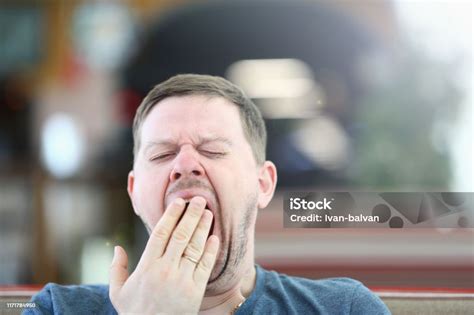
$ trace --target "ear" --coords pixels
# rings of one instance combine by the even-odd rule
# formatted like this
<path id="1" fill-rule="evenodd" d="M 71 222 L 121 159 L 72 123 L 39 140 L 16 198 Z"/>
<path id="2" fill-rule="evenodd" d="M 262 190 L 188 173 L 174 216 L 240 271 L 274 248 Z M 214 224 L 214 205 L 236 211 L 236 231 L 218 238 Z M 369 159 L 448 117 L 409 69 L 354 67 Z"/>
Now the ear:
<path id="1" fill-rule="evenodd" d="M 127 191 L 133 207 L 135 213 L 139 216 L 139 214 L 135 205 L 134 198 L 134 193 L 133 195 L 134 187 L 134 172 L 135 171 L 131 170 L 128 175 L 127 186 Z"/>
<path id="2" fill-rule="evenodd" d="M 258 176 L 259 184 L 258 209 L 264 209 L 269 203 L 273 197 L 277 182 L 277 173 L 276 166 L 270 161 L 265 161 L 262 167 L 260 168 Z"/>

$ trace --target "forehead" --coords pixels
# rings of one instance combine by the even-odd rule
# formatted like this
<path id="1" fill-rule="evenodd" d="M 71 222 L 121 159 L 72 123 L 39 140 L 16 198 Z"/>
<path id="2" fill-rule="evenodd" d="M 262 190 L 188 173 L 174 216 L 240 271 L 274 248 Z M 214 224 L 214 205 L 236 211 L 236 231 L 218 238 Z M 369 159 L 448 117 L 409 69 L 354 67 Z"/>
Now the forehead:
<path id="1" fill-rule="evenodd" d="M 198 95 L 169 97 L 156 104 L 145 119 L 142 128 L 141 136 L 143 140 L 175 140 L 184 139 L 196 140 L 203 137 L 226 137 L 235 140 L 244 137 L 239 111 L 236 105 L 221 97 L 213 97 Z"/>

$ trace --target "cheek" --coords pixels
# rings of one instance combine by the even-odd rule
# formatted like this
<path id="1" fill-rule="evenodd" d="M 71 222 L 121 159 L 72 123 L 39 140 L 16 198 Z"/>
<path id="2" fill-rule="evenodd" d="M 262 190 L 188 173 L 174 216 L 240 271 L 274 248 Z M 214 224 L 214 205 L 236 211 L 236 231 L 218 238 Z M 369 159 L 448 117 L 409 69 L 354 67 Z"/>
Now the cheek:
<path id="1" fill-rule="evenodd" d="M 153 226 L 157 223 L 163 212 L 163 200 L 166 183 L 162 175 L 150 172 L 143 176 L 139 176 L 136 180 L 134 195 L 136 209 L 141 218 L 146 221 L 149 225 Z"/>
<path id="2" fill-rule="evenodd" d="M 222 199 L 223 205 L 226 209 L 230 209 L 230 211 L 224 211 L 229 213 L 223 213 L 224 218 L 228 219 L 232 218 L 232 224 L 237 224 L 241 217 L 245 212 L 248 205 L 248 200 L 256 194 L 258 187 L 258 182 L 256 176 L 249 172 L 249 171 L 237 173 L 233 170 L 230 174 L 226 174 L 224 178 L 228 179 L 226 183 L 221 186 L 226 187 L 220 190 L 220 194 Z"/>

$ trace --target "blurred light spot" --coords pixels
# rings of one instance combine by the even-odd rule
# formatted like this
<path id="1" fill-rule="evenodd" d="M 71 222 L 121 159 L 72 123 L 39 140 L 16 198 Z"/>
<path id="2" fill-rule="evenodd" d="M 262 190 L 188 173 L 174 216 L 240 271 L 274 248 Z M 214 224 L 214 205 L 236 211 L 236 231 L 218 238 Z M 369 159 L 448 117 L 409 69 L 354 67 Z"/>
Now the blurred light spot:
<path id="1" fill-rule="evenodd" d="M 89 65 L 94 68 L 109 70 L 119 67 L 131 53 L 131 49 L 136 46 L 134 45 L 135 31 L 135 24 L 127 7 L 123 4 L 110 2 L 95 2 L 82 4 L 75 13 L 74 18 L 73 31 L 75 46 L 80 57 Z"/>
<path id="2" fill-rule="evenodd" d="M 41 140 L 41 150 L 42 160 L 45 166 L 52 175 L 58 178 L 66 178 L 75 174 L 79 169 L 83 155 L 84 145 L 84 140 L 78 129 L 77 125 L 71 117 L 62 113 L 56 113 L 47 119 L 42 129 Z"/>
<path id="3" fill-rule="evenodd" d="M 354 67 L 357 78 L 360 83 L 370 89 L 378 89 L 395 80 L 395 65 L 393 60 L 385 53 L 381 51 L 374 51 L 369 54 L 364 55 L 359 57 Z"/>
<path id="4" fill-rule="evenodd" d="M 326 116 L 320 116 L 315 119 L 304 121 L 302 126 L 293 136 L 295 143 L 299 150 L 321 167 L 328 170 L 339 170 L 347 165 L 349 156 L 349 142 L 346 133 L 340 125 L 334 120 Z"/>
<path id="5" fill-rule="evenodd" d="M 446 154 L 449 153 L 449 140 L 450 136 L 452 137 L 451 133 L 451 129 L 452 129 L 450 124 L 441 120 L 437 120 L 439 121 L 435 121 L 431 131 L 431 143 L 436 151 L 442 154 Z"/>
<path id="6" fill-rule="evenodd" d="M 76 181 L 65 182 L 55 181 L 49 181 L 43 188 L 44 191 L 42 208 L 44 209 L 45 230 L 48 230 L 48 236 L 57 252 L 58 259 L 65 258 L 77 253 L 77 240 L 91 235 L 95 235 L 103 232 L 105 224 L 105 212 L 96 210 L 106 208 L 105 194 L 100 185 L 90 182 L 84 183 L 80 183 Z"/>
<path id="7" fill-rule="evenodd" d="M 308 117 L 308 115 L 314 115 L 325 105 L 326 101 L 325 94 L 321 86 L 315 81 L 310 67 L 301 60 L 293 59 L 261 59 L 257 60 L 243 60 L 233 63 L 229 68 L 226 75 L 228 79 L 241 87 L 250 98 L 255 99 L 261 110 L 265 118 L 295 118 Z"/>
<path id="8" fill-rule="evenodd" d="M 416 1 L 397 0 L 393 3 L 399 20 L 400 28 L 404 34 L 411 39 L 413 43 L 417 45 L 419 49 L 429 53 L 429 55 L 440 60 L 449 60 L 458 55 L 464 55 L 468 58 L 472 58 L 472 14 L 473 6 L 472 1 Z"/>
<path id="9" fill-rule="evenodd" d="M 108 274 L 109 266 L 112 260 L 113 256 L 112 250 L 106 244 L 109 242 L 103 238 L 98 237 L 94 238 L 90 238 L 86 240 L 83 246 L 81 258 L 81 284 L 102 283 L 108 283 Z"/>

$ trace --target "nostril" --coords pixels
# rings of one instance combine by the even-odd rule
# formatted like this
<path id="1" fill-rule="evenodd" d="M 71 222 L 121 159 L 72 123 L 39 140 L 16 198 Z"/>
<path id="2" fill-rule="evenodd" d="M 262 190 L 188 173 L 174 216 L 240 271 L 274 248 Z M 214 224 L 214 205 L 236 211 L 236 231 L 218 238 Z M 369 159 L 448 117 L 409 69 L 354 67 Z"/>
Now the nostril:
<path id="1" fill-rule="evenodd" d="M 197 170 L 194 170 L 192 171 L 193 175 L 200 176 L 201 174 L 201 172 Z"/>

